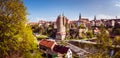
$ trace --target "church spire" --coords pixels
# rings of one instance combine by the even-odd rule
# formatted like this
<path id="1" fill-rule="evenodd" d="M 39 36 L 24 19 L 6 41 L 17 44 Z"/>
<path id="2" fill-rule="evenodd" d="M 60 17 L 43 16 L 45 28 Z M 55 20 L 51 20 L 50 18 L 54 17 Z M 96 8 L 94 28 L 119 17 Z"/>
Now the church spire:
<path id="1" fill-rule="evenodd" d="M 62 17 L 62 13 L 60 13 L 59 17 Z"/>
<path id="2" fill-rule="evenodd" d="M 116 18 L 117 20 L 117 15 Z"/>
<path id="3" fill-rule="evenodd" d="M 94 21 L 96 21 L 96 14 L 94 17 Z"/>
<path id="4" fill-rule="evenodd" d="M 96 28 L 96 14 L 94 17 L 94 21 L 95 25 L 94 25 Z"/>
<path id="5" fill-rule="evenodd" d="M 64 12 L 63 11 L 62 16 L 64 16 Z"/>
<path id="6" fill-rule="evenodd" d="M 81 13 L 79 13 L 79 21 L 81 18 Z"/>

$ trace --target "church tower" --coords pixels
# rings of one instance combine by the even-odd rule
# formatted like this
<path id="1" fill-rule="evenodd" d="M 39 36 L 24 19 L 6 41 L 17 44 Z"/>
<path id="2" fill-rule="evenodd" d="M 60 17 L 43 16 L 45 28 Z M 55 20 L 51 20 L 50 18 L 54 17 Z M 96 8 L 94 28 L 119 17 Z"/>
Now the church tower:
<path id="1" fill-rule="evenodd" d="M 60 15 L 59 15 L 57 19 L 57 30 L 56 39 L 60 40 L 64 40 L 66 35 L 65 22 L 66 18 L 65 18 L 64 14 Z"/>
<path id="2" fill-rule="evenodd" d="M 96 16 L 94 16 L 94 27 L 96 27 Z"/>
<path id="3" fill-rule="evenodd" d="M 96 38 L 97 33 L 98 35 L 99 29 L 97 28 L 96 21 L 96 16 L 94 16 L 94 24 L 93 33 Z"/>

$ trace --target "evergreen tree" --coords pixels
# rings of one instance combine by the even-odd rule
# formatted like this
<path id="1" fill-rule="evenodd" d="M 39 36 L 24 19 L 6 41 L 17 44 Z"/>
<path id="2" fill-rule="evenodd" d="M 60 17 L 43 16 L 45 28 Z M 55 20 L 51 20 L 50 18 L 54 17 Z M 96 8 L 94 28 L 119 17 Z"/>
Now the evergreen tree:
<path id="1" fill-rule="evenodd" d="M 14 58 L 11 56 L 16 55 L 20 56 L 23 55 L 25 53 L 30 51 L 31 50 L 36 49 L 37 43 L 37 42 L 33 36 L 31 31 L 29 27 L 26 24 L 27 21 L 26 16 L 26 9 L 24 5 L 22 0 L 0 0 L 0 58 L 7 58 L 5 57 Z"/>

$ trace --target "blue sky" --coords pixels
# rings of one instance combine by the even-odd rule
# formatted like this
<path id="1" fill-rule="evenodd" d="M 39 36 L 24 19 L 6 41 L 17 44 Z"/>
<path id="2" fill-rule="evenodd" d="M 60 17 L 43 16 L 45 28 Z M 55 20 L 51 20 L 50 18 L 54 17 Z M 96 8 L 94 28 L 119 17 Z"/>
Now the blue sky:
<path id="1" fill-rule="evenodd" d="M 105 18 L 115 18 L 115 16 L 119 16 L 117 17 L 120 18 L 120 0 L 24 0 L 24 3 L 27 8 L 27 12 L 30 14 L 26 17 L 30 20 L 28 21 L 33 21 L 35 22 L 40 20 L 51 21 L 55 21 L 58 15 L 62 14 L 60 13 L 64 13 L 64 14 L 68 19 L 73 20 L 78 20 L 79 13 L 81 13 L 82 17 L 87 18 L 89 18 L 91 20 L 93 19 L 94 15 L 96 15 L 98 19 Z"/>

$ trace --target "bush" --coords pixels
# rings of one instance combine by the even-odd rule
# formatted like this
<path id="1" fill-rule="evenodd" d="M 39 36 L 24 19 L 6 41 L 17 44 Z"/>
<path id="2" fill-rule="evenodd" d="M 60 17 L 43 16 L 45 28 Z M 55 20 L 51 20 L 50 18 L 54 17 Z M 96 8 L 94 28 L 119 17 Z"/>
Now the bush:
<path id="1" fill-rule="evenodd" d="M 37 37 L 37 40 L 46 39 L 47 37 L 48 36 L 41 35 Z"/>

